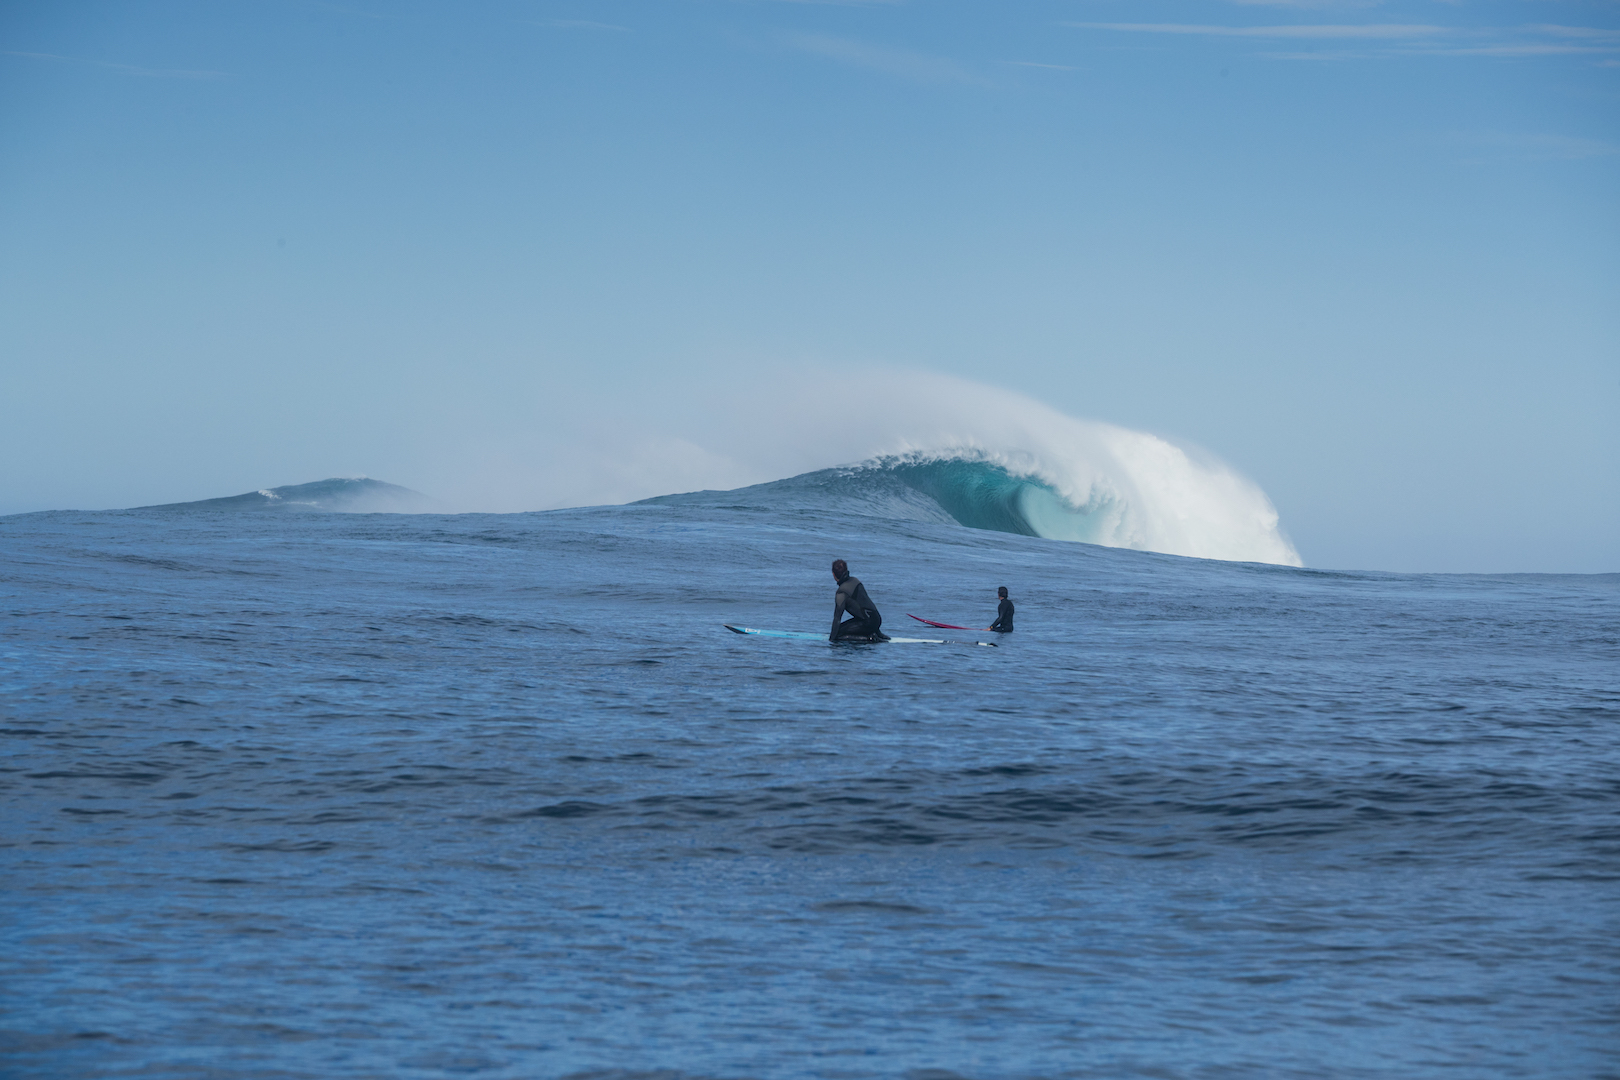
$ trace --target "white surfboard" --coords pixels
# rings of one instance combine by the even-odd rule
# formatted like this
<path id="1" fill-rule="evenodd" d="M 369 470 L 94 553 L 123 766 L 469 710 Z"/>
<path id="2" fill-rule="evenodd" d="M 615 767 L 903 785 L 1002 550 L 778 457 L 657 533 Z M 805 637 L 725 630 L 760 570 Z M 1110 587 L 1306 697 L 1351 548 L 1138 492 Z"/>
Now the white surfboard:
<path id="1" fill-rule="evenodd" d="M 724 624 L 726 629 L 739 634 L 827 642 L 826 635 L 802 632 L 767 630 Z M 957 641 L 946 639 L 926 639 L 903 637 L 890 637 L 887 642 L 871 642 L 875 644 L 902 644 L 906 643 L 975 645 L 986 647 L 997 647 L 997 643 L 974 641 Z M 850 642 L 850 644 L 864 644 L 868 642 Z"/>

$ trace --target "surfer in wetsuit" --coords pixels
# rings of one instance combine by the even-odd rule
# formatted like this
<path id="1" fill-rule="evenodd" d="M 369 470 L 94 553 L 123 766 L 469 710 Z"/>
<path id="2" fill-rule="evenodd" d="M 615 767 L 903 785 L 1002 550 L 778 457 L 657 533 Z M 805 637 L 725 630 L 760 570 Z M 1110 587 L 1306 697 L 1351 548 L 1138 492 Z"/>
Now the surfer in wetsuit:
<path id="1" fill-rule="evenodd" d="M 845 560 L 839 559 L 832 562 L 832 573 L 838 584 L 835 593 L 835 604 L 829 641 L 852 640 L 885 641 L 889 638 L 881 632 L 882 617 L 871 601 L 861 581 L 850 575 Z M 851 617 L 840 622 L 846 613 Z"/>
<path id="2" fill-rule="evenodd" d="M 1008 597 L 1008 589 L 1004 586 L 998 588 L 997 593 L 999 600 L 997 619 L 987 630 L 1003 633 L 1013 631 L 1014 606 Z"/>

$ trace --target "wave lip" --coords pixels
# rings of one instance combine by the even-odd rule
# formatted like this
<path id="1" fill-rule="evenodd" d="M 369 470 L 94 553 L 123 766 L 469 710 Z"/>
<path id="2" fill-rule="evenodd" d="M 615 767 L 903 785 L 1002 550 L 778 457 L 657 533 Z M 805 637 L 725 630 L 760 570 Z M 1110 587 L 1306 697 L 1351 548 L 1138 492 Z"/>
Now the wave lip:
<path id="1" fill-rule="evenodd" d="M 305 511 L 351 513 L 426 513 L 435 510 L 434 502 L 427 496 L 408 488 L 364 477 L 351 478 L 334 478 L 303 484 L 264 489 L 233 496 L 187 502 L 155 505 L 135 508 L 140 510 L 253 512 L 258 511 Z"/>

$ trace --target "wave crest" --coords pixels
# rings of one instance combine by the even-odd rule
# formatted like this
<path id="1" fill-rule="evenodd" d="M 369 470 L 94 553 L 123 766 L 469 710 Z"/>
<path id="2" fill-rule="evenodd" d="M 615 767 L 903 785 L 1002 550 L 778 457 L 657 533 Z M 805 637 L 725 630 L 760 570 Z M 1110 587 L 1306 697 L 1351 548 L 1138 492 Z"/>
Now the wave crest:
<path id="1" fill-rule="evenodd" d="M 1087 428 L 1086 447 L 1071 455 L 996 452 L 974 447 L 912 452 L 873 460 L 867 467 L 889 471 L 906 486 L 927 495 L 962 525 L 1054 539 L 1214 559 L 1304 565 L 1297 551 L 1281 530 L 1278 512 L 1258 486 L 1217 460 L 1200 460 L 1157 436 L 1104 425 L 1069 421 Z"/>

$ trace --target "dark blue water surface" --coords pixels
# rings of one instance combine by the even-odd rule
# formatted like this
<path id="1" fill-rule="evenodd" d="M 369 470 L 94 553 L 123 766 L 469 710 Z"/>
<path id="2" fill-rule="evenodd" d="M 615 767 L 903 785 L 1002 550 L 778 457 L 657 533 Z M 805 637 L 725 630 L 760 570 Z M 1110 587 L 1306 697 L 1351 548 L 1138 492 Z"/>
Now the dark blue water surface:
<path id="1" fill-rule="evenodd" d="M 1620 578 L 1336 573 L 1179 559 L 964 528 L 718 498 L 530 515 L 457 517 L 201 511 L 42 514 L 0 519 L 0 803 L 5 897 L 0 959 L 0 1070 L 8 1077 L 1187 1077 L 1620 1077 Z M 1003 583 L 1018 604 L 1017 631 L 1000 646 L 844 645 L 738 637 L 720 624 L 824 631 L 836 555 L 847 558 L 895 629 L 908 611 L 949 622 L 988 623 Z"/>

